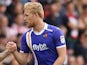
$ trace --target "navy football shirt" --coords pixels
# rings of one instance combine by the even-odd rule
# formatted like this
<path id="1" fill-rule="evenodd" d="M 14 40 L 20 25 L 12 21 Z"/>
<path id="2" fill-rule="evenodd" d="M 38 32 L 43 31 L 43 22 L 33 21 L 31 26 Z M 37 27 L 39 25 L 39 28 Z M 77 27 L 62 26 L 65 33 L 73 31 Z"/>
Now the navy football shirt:
<path id="1" fill-rule="evenodd" d="M 33 29 L 30 30 L 25 33 L 22 38 L 21 43 L 21 52 L 26 53 L 30 53 L 30 49 L 32 51 L 35 61 L 35 65 L 53 65 L 53 64 L 58 57 L 58 54 L 56 49 L 59 48 L 66 47 L 66 44 L 63 32 L 57 27 L 50 25 L 45 23 L 45 27 L 44 28 L 41 32 L 37 33 L 38 32 L 33 31 Z"/>

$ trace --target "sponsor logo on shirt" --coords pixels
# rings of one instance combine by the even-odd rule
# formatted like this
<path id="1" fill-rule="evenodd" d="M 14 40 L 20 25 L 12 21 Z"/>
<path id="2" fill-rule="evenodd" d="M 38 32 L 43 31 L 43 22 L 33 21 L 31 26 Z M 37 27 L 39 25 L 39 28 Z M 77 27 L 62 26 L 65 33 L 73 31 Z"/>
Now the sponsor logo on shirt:
<path id="1" fill-rule="evenodd" d="M 33 44 L 33 50 L 42 51 L 49 49 L 48 48 L 46 44 L 44 43 L 42 44 L 38 44 L 40 45 Z"/>

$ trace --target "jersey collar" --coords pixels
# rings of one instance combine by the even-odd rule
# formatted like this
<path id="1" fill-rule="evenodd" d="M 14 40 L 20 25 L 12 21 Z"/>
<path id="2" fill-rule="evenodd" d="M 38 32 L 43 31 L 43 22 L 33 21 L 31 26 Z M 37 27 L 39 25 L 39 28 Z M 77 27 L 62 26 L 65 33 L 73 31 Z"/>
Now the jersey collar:
<path id="1" fill-rule="evenodd" d="M 40 35 L 47 29 L 48 25 L 46 22 L 44 28 L 42 31 L 38 32 L 34 31 L 32 27 L 32 31 L 33 31 L 35 35 Z"/>

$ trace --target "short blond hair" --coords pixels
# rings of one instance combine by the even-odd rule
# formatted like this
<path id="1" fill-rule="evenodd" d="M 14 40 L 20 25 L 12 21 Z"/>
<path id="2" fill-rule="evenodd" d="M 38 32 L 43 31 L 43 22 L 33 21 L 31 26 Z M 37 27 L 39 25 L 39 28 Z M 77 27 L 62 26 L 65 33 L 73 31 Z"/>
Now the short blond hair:
<path id="1" fill-rule="evenodd" d="M 42 18 L 44 18 L 44 13 L 43 8 L 41 4 L 37 2 L 29 2 L 24 5 L 24 9 L 28 10 L 29 11 L 34 14 L 37 13 L 38 13 L 38 15 Z"/>

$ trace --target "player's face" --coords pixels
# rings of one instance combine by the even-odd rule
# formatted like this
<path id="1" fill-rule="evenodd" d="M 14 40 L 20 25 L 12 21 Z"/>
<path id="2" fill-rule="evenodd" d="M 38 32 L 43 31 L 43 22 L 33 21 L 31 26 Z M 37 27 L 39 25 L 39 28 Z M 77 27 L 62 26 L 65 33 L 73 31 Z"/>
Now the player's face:
<path id="1" fill-rule="evenodd" d="M 31 14 L 30 11 L 25 9 L 24 12 L 24 19 L 27 27 L 30 28 L 34 26 L 34 21 L 32 12 Z"/>

